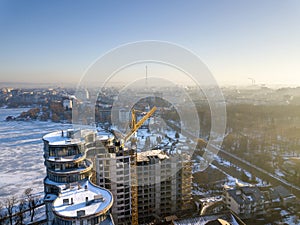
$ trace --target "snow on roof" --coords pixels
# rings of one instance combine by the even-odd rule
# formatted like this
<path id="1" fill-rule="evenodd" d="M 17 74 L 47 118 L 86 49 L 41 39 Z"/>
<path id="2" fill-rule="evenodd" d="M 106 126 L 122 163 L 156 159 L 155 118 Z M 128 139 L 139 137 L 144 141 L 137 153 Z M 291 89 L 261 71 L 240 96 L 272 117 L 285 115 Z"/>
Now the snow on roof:
<path id="1" fill-rule="evenodd" d="M 137 161 L 139 162 L 146 161 L 150 161 L 149 157 L 157 157 L 161 160 L 170 158 L 160 150 L 148 150 L 150 151 L 141 152 L 137 153 Z"/>
<path id="2" fill-rule="evenodd" d="M 47 158 L 48 161 L 57 162 L 71 162 L 83 156 L 80 154 L 76 155 L 68 156 L 58 157 L 51 156 Z"/>
<path id="3" fill-rule="evenodd" d="M 47 134 L 43 137 L 43 140 L 47 141 L 51 145 L 64 145 L 77 144 L 81 142 L 80 138 L 72 138 L 67 136 L 68 132 L 71 132 L 71 129 L 66 131 L 64 130 L 58 131 Z"/>
<path id="4" fill-rule="evenodd" d="M 79 185 L 75 187 L 70 187 L 69 189 L 63 190 L 57 199 L 53 203 L 53 212 L 59 216 L 66 217 L 78 217 L 78 213 L 84 216 L 88 216 L 101 213 L 105 213 L 113 204 L 113 198 L 111 193 L 107 190 L 96 186 L 92 184 L 89 180 L 84 180 L 86 181 L 80 182 L 80 188 L 78 188 Z"/>
<path id="5" fill-rule="evenodd" d="M 53 201 L 58 197 L 56 195 L 52 194 L 47 194 L 44 199 L 44 201 Z"/>

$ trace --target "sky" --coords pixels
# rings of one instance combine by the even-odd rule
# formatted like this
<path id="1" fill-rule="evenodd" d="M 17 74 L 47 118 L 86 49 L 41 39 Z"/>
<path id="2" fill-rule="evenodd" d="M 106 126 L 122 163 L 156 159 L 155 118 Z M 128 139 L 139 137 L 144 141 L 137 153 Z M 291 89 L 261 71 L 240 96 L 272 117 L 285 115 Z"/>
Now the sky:
<path id="1" fill-rule="evenodd" d="M 300 85 L 300 0 L 253 0 L 249 1 L 227 0 L 203 0 L 179 1 L 175 0 L 131 1 L 86 1 L 56 0 L 51 1 L 29 0 L 0 0 L 0 82 L 58 83 L 77 83 L 87 68 L 100 56 L 110 50 L 126 43 L 147 40 L 161 40 L 177 44 L 190 50 L 197 55 L 212 73 L 218 83 L 222 85 L 244 85 L 251 84 L 250 78 L 255 79 L 256 84 L 271 84 Z"/>

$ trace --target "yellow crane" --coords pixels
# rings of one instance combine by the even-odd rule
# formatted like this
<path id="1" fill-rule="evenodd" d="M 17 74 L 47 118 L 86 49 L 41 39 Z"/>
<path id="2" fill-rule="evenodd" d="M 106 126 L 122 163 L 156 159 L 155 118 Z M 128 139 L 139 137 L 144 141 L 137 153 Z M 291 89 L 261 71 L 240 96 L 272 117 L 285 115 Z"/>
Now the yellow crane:
<path id="1" fill-rule="evenodd" d="M 131 202 L 131 206 L 132 210 L 131 219 L 132 217 L 131 224 L 134 225 L 138 225 L 138 186 L 136 166 L 137 166 L 137 152 L 135 151 L 130 151 L 131 153 L 131 198 L 132 196 Z M 138 130 L 147 119 L 153 115 L 157 108 L 154 106 L 140 121 L 136 122 L 136 111 L 138 110 L 132 109 L 131 122 L 131 130 L 124 138 L 124 142 L 123 144 L 128 141 L 133 134 Z"/>
<path id="2" fill-rule="evenodd" d="M 128 141 L 133 134 L 138 130 L 149 117 L 151 117 L 156 110 L 157 109 L 155 105 L 140 121 L 136 122 L 136 112 L 139 110 L 132 109 L 131 114 L 131 130 L 124 138 L 124 143 Z"/>

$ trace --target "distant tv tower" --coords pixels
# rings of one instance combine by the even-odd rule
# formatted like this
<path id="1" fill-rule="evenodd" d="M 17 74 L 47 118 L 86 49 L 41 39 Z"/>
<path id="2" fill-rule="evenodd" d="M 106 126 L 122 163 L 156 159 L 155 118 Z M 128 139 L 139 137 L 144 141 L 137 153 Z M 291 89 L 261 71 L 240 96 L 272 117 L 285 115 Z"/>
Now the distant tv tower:
<path id="1" fill-rule="evenodd" d="M 146 78 L 145 82 L 147 87 L 148 83 L 148 73 L 147 64 L 145 67 L 145 71 L 146 75 L 145 73 L 146 77 Z"/>

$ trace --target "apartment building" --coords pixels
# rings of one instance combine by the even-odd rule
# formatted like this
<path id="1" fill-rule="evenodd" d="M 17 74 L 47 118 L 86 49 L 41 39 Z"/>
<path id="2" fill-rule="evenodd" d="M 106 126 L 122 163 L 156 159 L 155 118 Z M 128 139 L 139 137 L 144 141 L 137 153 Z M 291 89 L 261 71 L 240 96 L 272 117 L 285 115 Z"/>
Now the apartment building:
<path id="1" fill-rule="evenodd" d="M 191 206 L 191 189 L 192 179 L 191 162 L 189 156 L 184 154 L 176 154 L 168 155 L 160 150 L 151 150 L 145 152 L 137 153 L 136 158 L 136 171 L 138 186 L 138 218 L 139 224 L 147 223 L 157 219 L 159 220 L 167 216 L 189 210 Z M 132 172 L 131 163 L 132 158 L 128 149 L 119 148 L 115 146 L 111 146 L 107 148 L 106 153 L 98 154 L 96 159 L 97 177 L 97 183 L 104 188 L 111 190 L 115 200 L 112 209 L 112 213 L 116 224 L 131 224 L 132 203 L 131 175 Z"/>
<path id="2" fill-rule="evenodd" d="M 230 210 L 231 210 L 238 215 L 243 219 L 252 218 L 265 213 L 265 201 L 263 193 L 256 187 L 246 186 L 242 187 L 230 188 L 224 190 L 224 202 Z"/>
<path id="3" fill-rule="evenodd" d="M 138 153 L 137 154 L 137 167 L 138 189 L 138 201 L 139 223 L 145 223 L 150 222 L 154 219 L 161 219 L 167 216 L 180 213 L 191 208 L 191 186 L 192 182 L 191 163 L 189 156 L 184 154 L 167 154 L 160 150 L 152 150 Z"/>
<path id="4" fill-rule="evenodd" d="M 96 133 L 92 131 L 68 130 L 66 131 L 59 131 L 48 134 L 43 137 L 44 147 L 44 155 L 47 174 L 44 180 L 44 188 L 45 196 L 44 200 L 46 208 L 47 225 L 99 225 L 105 224 L 114 225 L 110 212 L 113 203 L 113 194 L 108 190 L 95 185 L 90 180 L 92 174 L 93 162 L 85 157 L 87 152 L 95 147 Z"/>
<path id="5" fill-rule="evenodd" d="M 125 224 L 131 225 L 131 179 L 130 162 L 131 158 L 127 151 L 119 150 L 121 151 L 115 149 L 115 146 L 110 146 L 108 152 L 98 154 L 96 158 L 96 164 L 97 184 L 100 186 L 110 190 L 114 198 L 114 202 L 112 208 L 112 213 L 114 220 L 116 224 Z"/>

